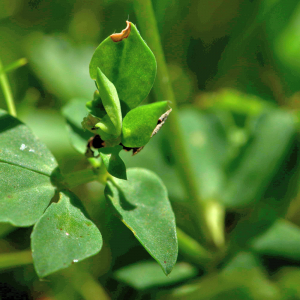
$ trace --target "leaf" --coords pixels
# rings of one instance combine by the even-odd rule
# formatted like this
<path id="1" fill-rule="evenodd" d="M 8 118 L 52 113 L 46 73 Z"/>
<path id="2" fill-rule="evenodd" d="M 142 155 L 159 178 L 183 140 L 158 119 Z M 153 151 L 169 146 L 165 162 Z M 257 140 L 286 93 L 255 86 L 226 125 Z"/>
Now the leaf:
<path id="1" fill-rule="evenodd" d="M 244 207 L 258 201 L 265 191 L 272 178 L 278 169 L 291 148 L 294 137 L 296 132 L 295 123 L 291 115 L 285 111 L 274 110 L 261 117 L 256 126 L 253 139 L 246 149 L 237 169 L 230 175 L 228 182 L 228 187 L 222 195 L 222 200 L 228 207 Z"/>
<path id="2" fill-rule="evenodd" d="M 261 235 L 253 239 L 251 245 L 252 249 L 259 254 L 264 255 L 286 258 L 299 261 L 300 259 L 300 228 L 285 220 L 278 220 L 268 230 Z"/>
<path id="3" fill-rule="evenodd" d="M 31 237 L 31 246 L 33 254 L 34 265 L 39 277 L 44 277 L 59 270 L 66 268 L 72 264 L 78 262 L 99 252 L 102 246 L 102 236 L 95 224 L 87 218 L 82 212 L 80 200 L 71 192 L 66 191 L 60 194 L 60 199 L 58 203 L 52 203 L 35 225 Z"/>
<path id="4" fill-rule="evenodd" d="M 142 147 L 148 143 L 157 124 L 159 119 L 167 110 L 168 105 L 167 101 L 163 101 L 141 106 L 131 110 L 125 117 L 123 121 L 122 132 L 122 144 L 127 147 Z"/>
<path id="5" fill-rule="evenodd" d="M 0 142 L 1 146 L 0 153 L 0 174 L 1 178 L 0 185 L 0 222 L 8 222 L 16 226 L 29 226 L 35 223 L 42 214 L 48 205 L 55 192 L 55 188 L 51 183 L 55 176 L 56 172 L 57 164 L 54 157 L 44 144 L 39 141 L 25 125 L 2 110 L 0 110 Z"/>
<path id="6" fill-rule="evenodd" d="M 126 171 L 126 167 L 123 161 L 119 156 L 119 152 L 124 148 L 121 146 L 116 146 L 114 147 L 107 147 L 101 148 L 98 150 L 105 166 L 108 172 L 108 173 L 117 178 L 126 180 L 127 178 Z"/>
<path id="7" fill-rule="evenodd" d="M 120 103 L 117 92 L 114 85 L 113 85 L 101 71 L 98 67 L 97 69 L 97 74 L 96 81 L 98 86 L 99 92 L 103 105 L 108 116 L 114 126 L 114 130 L 113 132 L 109 132 L 117 137 L 121 134 L 122 120 L 122 115 L 121 110 Z"/>
<path id="8" fill-rule="evenodd" d="M 127 23 L 130 28 L 129 36 L 118 42 L 114 42 L 111 37 L 106 38 L 98 47 L 95 51 L 90 63 L 90 75 L 92 79 L 96 80 L 98 67 L 105 75 L 115 86 L 119 96 L 119 99 L 125 102 L 131 109 L 139 105 L 148 95 L 153 85 L 156 74 L 156 61 L 153 54 L 145 42 L 141 37 L 134 24 L 127 22 Z"/>
<path id="9" fill-rule="evenodd" d="M 204 114 L 204 113 L 193 108 L 185 109 L 180 111 L 180 120 L 183 131 L 185 141 L 192 164 L 195 176 L 198 180 L 199 192 L 202 199 L 207 200 L 218 198 L 223 190 L 225 179 L 225 175 L 223 169 L 224 162 L 226 162 L 226 157 L 228 157 L 228 143 L 226 140 L 226 133 L 222 127 L 219 120 L 215 116 Z"/>
<path id="10" fill-rule="evenodd" d="M 71 41 L 61 36 L 53 36 L 40 33 L 32 33 L 26 41 L 26 48 L 31 66 L 33 70 L 42 81 L 48 90 L 56 96 L 66 102 L 74 98 L 82 98 L 89 99 L 92 95 L 95 88 L 94 82 L 90 80 L 87 68 L 90 58 L 93 53 L 92 47 L 72 44 Z"/>
<path id="11" fill-rule="evenodd" d="M 66 118 L 68 130 L 70 135 L 70 139 L 72 144 L 77 151 L 83 154 L 86 152 L 87 145 L 89 138 L 93 136 L 91 132 L 83 130 L 81 123 L 83 119 L 87 116 L 87 111 L 85 105 L 87 99 L 75 99 L 77 98 L 71 100 L 68 104 L 63 107 L 62 112 L 63 116 Z"/>
<path id="12" fill-rule="evenodd" d="M 162 272 L 160 267 L 154 262 L 150 261 L 144 261 L 126 266 L 114 272 L 114 278 L 131 286 L 136 289 L 141 290 L 147 289 L 158 286 L 166 286 L 174 284 L 192 278 L 196 276 L 198 272 L 196 267 L 184 262 L 180 262 L 175 265 L 170 276 L 164 276 Z"/>
<path id="13" fill-rule="evenodd" d="M 143 169 L 129 169 L 127 173 L 127 181 L 116 179 L 112 182 L 108 181 L 105 190 L 105 194 L 117 211 L 123 223 L 133 232 L 136 237 L 153 258 L 157 260 L 166 275 L 170 273 L 177 259 L 178 247 L 174 215 L 169 201 L 166 189 L 159 177 L 150 171 Z"/>

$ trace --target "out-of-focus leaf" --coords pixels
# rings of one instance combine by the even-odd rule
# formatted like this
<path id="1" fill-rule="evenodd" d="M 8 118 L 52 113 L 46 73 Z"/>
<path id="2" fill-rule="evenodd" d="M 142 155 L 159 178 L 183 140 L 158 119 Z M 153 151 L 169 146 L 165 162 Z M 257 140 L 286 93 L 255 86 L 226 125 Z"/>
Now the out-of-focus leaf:
<path id="1" fill-rule="evenodd" d="M 300 273 L 300 268 L 296 267 L 283 267 L 274 277 L 275 281 L 282 291 L 283 296 L 282 300 L 299 300 L 300 298 L 300 287 L 299 283 Z"/>
<path id="2" fill-rule="evenodd" d="M 124 148 L 121 146 L 117 146 L 113 147 L 108 147 L 100 148 L 99 151 L 101 157 L 106 168 L 108 172 L 108 173 L 117 178 L 125 180 L 127 179 L 126 171 L 126 167 L 123 161 L 119 156 L 119 152 Z"/>
<path id="3" fill-rule="evenodd" d="M 60 37 L 55 37 L 38 33 L 36 33 L 29 37 L 27 41 L 27 47 L 29 58 L 29 63 L 32 67 L 34 71 L 42 81 L 48 90 L 66 102 L 74 98 L 83 98 L 88 99 L 92 98 L 93 92 L 95 89 L 94 81 L 90 80 L 87 67 L 93 52 L 92 47 L 82 46 L 77 47 L 64 38 Z"/>
<path id="4" fill-rule="evenodd" d="M 298 24 L 300 16 L 300 8 L 299 1 L 293 0 L 285 3 L 285 2 L 278 0 L 267 0 L 260 3 L 262 4 L 259 12 L 273 6 L 272 13 L 268 15 L 268 17 L 264 19 L 265 26 L 266 38 L 272 54 L 273 60 L 272 58 L 273 65 L 270 67 L 274 68 L 275 65 L 281 80 L 277 83 L 275 83 L 278 87 L 275 89 L 283 88 L 287 97 L 300 90 L 298 85 L 300 73 L 299 54 L 300 46 L 298 37 Z"/>
<path id="5" fill-rule="evenodd" d="M 133 232 L 136 237 L 150 254 L 160 265 L 166 275 L 170 273 L 177 259 L 178 248 L 174 215 L 168 198 L 167 191 L 163 183 L 157 175 L 147 170 L 141 169 L 129 169 L 127 172 L 128 181 L 116 179 L 112 182 L 108 181 L 107 185 L 105 189 L 105 194 L 117 211 L 123 223 Z"/>
<path id="6" fill-rule="evenodd" d="M 265 110 L 272 107 L 272 104 L 262 100 L 261 98 L 251 95 L 245 94 L 233 89 L 225 89 L 217 92 L 203 93 L 198 98 L 198 105 L 202 108 L 211 108 L 223 110 L 228 110 L 235 113 L 240 114 L 251 116 L 257 116 L 261 114 Z"/>
<path id="7" fill-rule="evenodd" d="M 75 195 L 70 192 L 62 192 L 58 203 L 52 203 L 43 215 L 35 225 L 31 237 L 31 244 L 33 255 L 34 265 L 39 277 L 44 277 L 61 269 L 66 268 L 72 264 L 78 262 L 99 252 L 102 246 L 102 237 L 97 227 L 81 212 L 80 201 Z"/>
<path id="8" fill-rule="evenodd" d="M 161 268 L 155 263 L 151 261 L 143 261 L 125 267 L 118 270 L 114 273 L 114 277 L 118 280 L 127 284 L 128 284 L 136 289 L 142 290 L 158 286 L 165 286 L 174 284 L 194 277 L 197 275 L 197 268 L 192 266 L 189 264 L 184 262 L 180 262 L 175 265 L 170 275 L 166 276 L 161 272 Z"/>
<path id="9" fill-rule="evenodd" d="M 71 141 L 72 144 L 77 151 L 83 154 L 86 152 L 87 145 L 88 139 L 94 135 L 90 131 L 83 131 L 81 123 L 87 115 L 87 111 L 85 106 L 86 100 L 84 99 L 74 99 L 67 104 L 67 105 L 62 108 L 62 113 L 66 119 Z"/>
<path id="10" fill-rule="evenodd" d="M 236 255 L 225 267 L 221 272 L 205 276 L 200 279 L 190 284 L 184 285 L 160 296 L 156 299 L 163 300 L 216 300 L 260 300 L 264 299 L 273 300 L 281 300 L 281 295 L 279 289 L 267 278 L 261 266 L 252 254 L 243 252 Z"/>
<path id="11" fill-rule="evenodd" d="M 16 226 L 29 226 L 35 223 L 45 210 L 54 194 L 55 188 L 51 183 L 51 177 L 57 167 L 57 164 L 54 157 L 44 144 L 39 141 L 26 126 L 18 120 L 9 115 L 4 111 L 0 110 L 0 142 L 1 146 L 0 153 L 0 173 L 1 177 L 0 186 L 0 197 L 1 201 L 0 218 L 0 222 L 8 222 Z"/>
<path id="12" fill-rule="evenodd" d="M 253 239 L 251 245 L 253 250 L 258 253 L 262 255 L 281 257 L 290 259 L 295 260 L 300 260 L 300 229 L 296 226 L 284 220 L 278 220 L 268 230 L 261 235 Z"/>
<path id="13" fill-rule="evenodd" d="M 264 193 L 269 183 L 285 157 L 290 150 L 296 132 L 295 123 L 292 116 L 288 113 L 283 111 L 275 110 L 266 114 L 256 125 L 256 129 L 254 133 L 253 139 L 246 149 L 244 154 L 237 168 L 229 177 L 227 187 L 222 196 L 223 203 L 229 207 L 245 207 L 258 201 Z"/>
<path id="14" fill-rule="evenodd" d="M 97 71 L 98 66 L 105 75 L 115 86 L 119 96 L 119 99 L 125 102 L 129 108 L 133 108 L 140 104 L 144 100 L 151 90 L 156 74 L 156 61 L 153 54 L 145 42 L 141 37 L 134 24 L 127 22 L 129 29 L 129 36 L 118 42 L 114 42 L 110 36 L 103 41 L 98 47 L 95 52 L 90 63 L 90 77 L 96 81 Z"/>
<path id="15" fill-rule="evenodd" d="M 166 113 L 168 105 L 167 101 L 162 101 L 154 103 L 137 107 L 137 108 L 131 110 L 125 117 L 123 121 L 122 132 L 122 144 L 127 147 L 141 147 L 147 144 L 151 138 L 153 131 L 158 123 L 158 119 L 165 113 Z"/>
<path id="16" fill-rule="evenodd" d="M 194 109 L 181 110 L 180 117 L 185 140 L 191 159 L 195 175 L 199 181 L 199 192 L 203 199 L 211 199 L 217 197 L 222 189 L 224 182 L 224 174 L 222 168 L 227 155 L 227 147 L 226 136 L 223 128 L 218 124 L 217 120 Z"/>

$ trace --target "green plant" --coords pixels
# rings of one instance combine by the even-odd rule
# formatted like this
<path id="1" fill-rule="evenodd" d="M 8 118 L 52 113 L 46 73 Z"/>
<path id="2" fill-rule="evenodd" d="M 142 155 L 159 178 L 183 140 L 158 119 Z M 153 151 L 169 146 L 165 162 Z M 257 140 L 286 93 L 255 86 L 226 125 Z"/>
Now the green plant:
<path id="1" fill-rule="evenodd" d="M 298 35 L 289 32 L 296 27 L 294 23 L 280 33 L 279 42 L 264 34 L 262 27 L 271 32 L 270 19 L 282 20 L 279 12 L 283 9 L 281 1 L 262 1 L 257 4 L 244 4 L 239 25 L 225 49 L 211 84 L 212 92 L 198 92 L 190 106 L 178 109 L 176 101 L 183 102 L 172 90 L 186 85 L 183 74 L 176 71 L 178 78 L 170 77 L 168 69 L 177 68 L 166 63 L 155 18 L 162 19 L 159 8 L 165 11 L 168 1 L 155 2 L 156 18 L 149 0 L 133 0 L 133 7 L 137 20 L 137 27 L 127 20 L 127 26 L 121 33 L 113 34 L 103 41 L 92 55 L 88 48 L 71 46 L 64 38 L 37 35 L 29 38 L 28 58 L 33 71 L 49 91 L 59 99 L 59 106 L 66 123 L 71 143 L 78 153 L 76 158 L 70 157 L 69 164 L 74 164 L 75 171 L 62 172 L 70 152 L 66 151 L 63 159 L 54 156 L 17 117 L 12 94 L 6 74 L 26 64 L 26 60 L 19 60 L 5 68 L 0 64 L 0 81 L 9 112 L 0 109 L 0 234 L 3 238 L 0 242 L 5 250 L 6 241 L 17 227 L 33 227 L 31 235 L 31 250 L 0 252 L 0 270 L 33 263 L 37 274 L 41 278 L 49 276 L 50 280 L 42 289 L 44 294 L 53 294 L 54 299 L 79 299 L 78 293 L 85 299 L 108 299 L 107 290 L 113 299 L 127 297 L 125 288 L 132 287 L 137 291 L 131 298 L 144 299 L 298 299 L 300 294 L 298 282 L 300 228 L 287 220 L 285 216 L 296 223 L 299 209 L 299 111 L 297 85 L 293 85 L 283 93 L 274 65 L 285 74 L 285 68 L 297 69 L 297 43 L 290 43 L 291 49 L 281 41 Z M 178 9 L 172 31 L 165 36 L 165 40 L 170 41 L 168 57 L 188 52 L 187 30 L 183 30 L 188 18 L 184 17 L 184 9 Z M 265 52 L 264 60 L 259 56 L 263 50 L 256 45 L 258 31 L 260 40 L 268 51 L 291 54 L 277 65 Z M 254 75 L 248 69 L 240 75 L 229 71 L 238 65 L 237 57 L 250 61 Z M 92 80 L 88 83 L 78 69 L 88 69 L 81 56 L 91 58 L 89 72 Z M 44 121 L 42 109 L 32 114 L 41 115 L 37 126 L 48 124 L 47 133 L 55 126 L 54 120 Z M 37 285 L 32 271 L 21 275 L 26 285 Z M 254 5 L 256 10 L 249 24 L 244 22 L 249 10 Z M 266 76 L 271 92 L 256 78 Z M 143 261 L 149 253 L 156 261 Z M 55 134 L 64 136 L 61 124 Z M 288 4 L 288 10 L 293 11 L 295 4 Z M 232 85 L 221 82 L 232 79 Z M 61 286 L 67 287 L 63 293 Z"/>
<path id="2" fill-rule="evenodd" d="M 95 80 L 97 89 L 93 101 L 88 101 L 75 99 L 64 107 L 63 113 L 68 122 L 74 147 L 91 161 L 91 167 L 78 172 L 65 175 L 61 174 L 55 159 L 45 145 L 38 141 L 26 126 L 5 111 L 1 111 L 1 143 L 4 147 L 1 152 L 1 173 L 6 177 L 1 186 L 1 196 L 2 202 L 1 221 L 17 226 L 27 226 L 34 225 L 31 237 L 31 247 L 33 255 L 33 262 L 38 275 L 42 277 L 69 266 L 99 252 L 102 246 L 102 237 L 95 224 L 90 221 L 80 201 L 68 188 L 94 180 L 106 185 L 104 193 L 121 219 L 146 249 L 159 263 L 166 275 L 170 273 L 176 261 L 178 249 L 174 215 L 168 199 L 167 191 L 162 181 L 152 172 L 142 169 L 127 169 L 118 152 L 124 149 L 139 152 L 162 125 L 167 116 L 168 106 L 167 101 L 138 106 L 150 92 L 156 75 L 156 62 L 153 54 L 141 37 L 133 24 L 127 21 L 127 28 L 120 34 L 113 34 L 101 43 L 93 55 L 90 65 L 90 77 Z M 8 92 L 7 102 L 11 104 L 10 108 L 11 114 L 15 115 L 12 98 Z M 58 203 L 49 203 L 54 196 Z M 2 80 L 7 88 L 8 83 Z"/>

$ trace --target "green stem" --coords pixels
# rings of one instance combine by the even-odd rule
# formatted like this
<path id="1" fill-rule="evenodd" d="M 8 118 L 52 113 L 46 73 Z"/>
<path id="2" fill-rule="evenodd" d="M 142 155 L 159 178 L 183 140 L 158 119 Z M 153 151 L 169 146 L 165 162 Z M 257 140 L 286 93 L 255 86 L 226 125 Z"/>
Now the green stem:
<path id="1" fill-rule="evenodd" d="M 26 58 L 22 58 L 12 63 L 4 68 L 3 69 L 2 71 L 6 73 L 7 73 L 23 66 L 27 64 L 28 62 Z"/>
<path id="2" fill-rule="evenodd" d="M 78 186 L 82 184 L 85 184 L 98 179 L 98 174 L 92 169 L 86 169 L 82 170 L 74 172 L 64 175 L 64 181 L 68 187 L 68 188 L 72 188 Z"/>
<path id="3" fill-rule="evenodd" d="M 195 176 L 187 152 L 186 145 L 180 125 L 177 106 L 166 63 L 155 18 L 151 0 L 134 0 L 133 3 L 139 27 L 145 39 L 155 55 L 157 62 L 157 78 L 154 87 L 155 96 L 158 101 L 165 100 L 170 101 L 173 110 L 166 123 L 170 131 L 168 135 L 170 145 L 171 145 L 176 162 L 176 166 L 189 199 L 193 206 L 192 210 L 195 211 L 198 222 L 200 233 L 204 236 L 206 240 L 216 244 L 214 240 L 214 234 L 210 229 L 206 221 L 205 215 L 207 214 L 206 207 L 200 198 L 199 193 L 199 182 L 195 180 Z"/>
<path id="4" fill-rule="evenodd" d="M 180 253 L 187 259 L 196 265 L 200 267 L 205 268 L 208 263 L 212 261 L 213 257 L 210 252 L 209 252 L 196 241 L 191 237 L 184 232 L 179 228 L 177 227 L 176 232 L 177 230 L 178 245 Z"/>
<path id="5" fill-rule="evenodd" d="M 17 115 L 13 97 L 12 94 L 11 88 L 7 77 L 5 72 L 3 70 L 3 66 L 1 60 L 0 61 L 0 82 L 4 95 L 8 107 L 8 111 L 12 116 L 16 117 Z"/>
<path id="6" fill-rule="evenodd" d="M 31 264 L 33 261 L 31 251 L 27 250 L 29 251 L 24 251 L 8 253 L 1 253 L 0 256 L 0 269 L 4 269 L 11 268 L 24 265 Z"/>
<path id="7" fill-rule="evenodd" d="M 83 271 L 82 269 L 76 268 L 74 272 L 74 269 L 65 270 L 64 273 L 66 275 L 69 282 L 76 291 L 86 300 L 110 300 L 110 298 L 102 286 L 99 282 L 95 280 L 93 276 L 87 272 Z"/>

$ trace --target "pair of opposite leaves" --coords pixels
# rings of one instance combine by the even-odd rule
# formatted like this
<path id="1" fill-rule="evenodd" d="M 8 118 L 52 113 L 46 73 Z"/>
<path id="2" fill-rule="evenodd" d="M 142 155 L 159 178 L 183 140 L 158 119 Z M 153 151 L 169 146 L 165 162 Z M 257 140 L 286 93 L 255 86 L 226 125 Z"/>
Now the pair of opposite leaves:
<path id="1" fill-rule="evenodd" d="M 167 101 L 164 101 L 137 107 L 146 97 L 149 93 L 153 85 L 156 74 L 156 61 L 154 55 L 141 37 L 135 26 L 131 23 L 127 21 L 127 27 L 121 33 L 112 35 L 103 41 L 96 50 L 90 62 L 90 77 L 95 80 L 98 90 L 95 92 L 93 100 L 87 103 L 87 107 L 90 112 L 83 122 L 83 127 L 100 136 L 107 146 L 112 147 L 122 144 L 125 148 L 138 148 L 143 147 L 158 130 L 161 126 L 169 113 Z"/>

